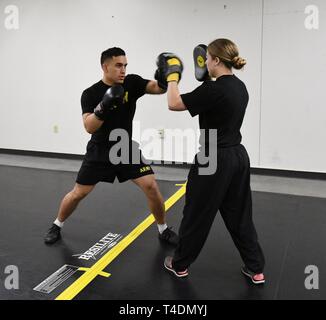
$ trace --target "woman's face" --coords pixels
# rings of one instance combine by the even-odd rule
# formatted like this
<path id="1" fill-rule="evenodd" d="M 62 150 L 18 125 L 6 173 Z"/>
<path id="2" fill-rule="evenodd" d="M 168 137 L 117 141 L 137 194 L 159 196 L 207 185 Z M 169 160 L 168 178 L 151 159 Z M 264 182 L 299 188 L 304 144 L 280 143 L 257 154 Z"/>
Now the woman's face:
<path id="1" fill-rule="evenodd" d="M 207 57 L 206 61 L 206 65 L 210 76 L 213 77 L 215 72 L 214 72 L 216 67 L 217 59 L 212 57 L 210 53 L 207 50 L 206 59 Z"/>

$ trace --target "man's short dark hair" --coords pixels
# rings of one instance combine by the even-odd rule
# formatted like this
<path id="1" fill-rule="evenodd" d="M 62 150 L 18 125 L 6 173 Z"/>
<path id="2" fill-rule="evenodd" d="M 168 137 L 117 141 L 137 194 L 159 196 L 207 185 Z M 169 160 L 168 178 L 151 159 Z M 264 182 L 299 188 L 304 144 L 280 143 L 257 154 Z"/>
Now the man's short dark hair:
<path id="1" fill-rule="evenodd" d="M 108 49 L 103 52 L 102 51 L 101 58 L 101 65 L 109 58 L 115 57 L 118 56 L 124 56 L 126 55 L 124 50 L 120 48 L 116 47 L 113 47 Z"/>

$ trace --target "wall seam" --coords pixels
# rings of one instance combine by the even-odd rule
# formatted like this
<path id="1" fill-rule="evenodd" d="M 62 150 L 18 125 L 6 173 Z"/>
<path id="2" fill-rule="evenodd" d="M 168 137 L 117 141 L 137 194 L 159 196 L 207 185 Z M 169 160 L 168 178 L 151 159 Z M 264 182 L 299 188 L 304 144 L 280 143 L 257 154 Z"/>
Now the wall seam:
<path id="1" fill-rule="evenodd" d="M 261 138 L 262 132 L 262 101 L 263 81 L 263 52 L 264 32 L 264 14 L 265 0 L 262 0 L 262 9 L 261 28 L 261 57 L 260 76 L 260 103 L 259 114 L 260 112 L 259 119 L 259 150 L 258 163 L 258 167 L 261 167 L 261 142 L 262 136 Z"/>

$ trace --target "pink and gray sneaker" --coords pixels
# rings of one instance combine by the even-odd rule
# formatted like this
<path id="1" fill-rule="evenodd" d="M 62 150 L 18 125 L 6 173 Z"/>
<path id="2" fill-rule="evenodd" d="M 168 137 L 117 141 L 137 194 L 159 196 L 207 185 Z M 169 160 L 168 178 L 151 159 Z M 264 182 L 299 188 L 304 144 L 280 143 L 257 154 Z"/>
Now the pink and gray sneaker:
<path id="1" fill-rule="evenodd" d="M 242 267 L 241 271 L 245 276 L 249 277 L 254 284 L 261 284 L 265 283 L 265 278 L 263 273 L 255 273 L 251 271 L 246 267 Z"/>
<path id="2" fill-rule="evenodd" d="M 183 278 L 188 276 L 188 270 L 186 269 L 182 271 L 178 271 L 173 268 L 172 265 L 172 259 L 174 259 L 170 256 L 167 256 L 164 261 L 164 266 L 168 271 L 172 272 L 175 276 L 179 278 Z"/>

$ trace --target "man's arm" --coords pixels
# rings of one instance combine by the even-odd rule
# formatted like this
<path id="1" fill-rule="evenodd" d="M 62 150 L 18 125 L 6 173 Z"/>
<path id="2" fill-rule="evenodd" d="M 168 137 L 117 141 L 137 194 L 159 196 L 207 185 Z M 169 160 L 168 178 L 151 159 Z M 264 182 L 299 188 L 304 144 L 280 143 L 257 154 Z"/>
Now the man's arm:
<path id="1" fill-rule="evenodd" d="M 147 83 L 145 91 L 148 94 L 162 94 L 166 92 L 165 90 L 159 87 L 157 81 L 153 80 L 151 80 Z"/>
<path id="2" fill-rule="evenodd" d="M 83 115 L 83 123 L 86 131 L 90 134 L 92 134 L 96 132 L 102 125 L 104 121 L 97 118 L 94 113 L 86 113 L 84 114 Z"/>
<path id="3" fill-rule="evenodd" d="M 122 101 L 124 94 L 124 88 L 120 85 L 115 85 L 108 89 L 104 95 L 102 101 L 98 104 L 94 110 L 94 113 L 83 113 L 83 120 L 84 126 L 87 132 L 91 134 L 95 132 L 100 128 L 108 114 L 118 106 Z"/>
<path id="4" fill-rule="evenodd" d="M 174 111 L 183 111 L 187 110 L 187 108 L 184 104 L 181 97 L 179 91 L 178 84 L 176 81 L 172 81 L 168 83 L 168 89 L 167 94 L 169 110 Z"/>

